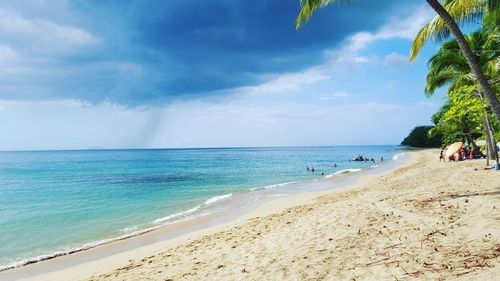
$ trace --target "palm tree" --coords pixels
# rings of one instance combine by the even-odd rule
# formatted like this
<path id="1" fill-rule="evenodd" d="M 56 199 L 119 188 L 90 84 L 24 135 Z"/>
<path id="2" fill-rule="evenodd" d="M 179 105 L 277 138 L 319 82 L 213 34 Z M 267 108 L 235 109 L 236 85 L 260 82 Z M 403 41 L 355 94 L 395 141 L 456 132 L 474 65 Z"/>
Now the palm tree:
<path id="1" fill-rule="evenodd" d="M 493 14 L 496 21 L 500 5 L 500 0 L 444 0 L 445 8 L 440 4 L 438 0 L 426 0 L 429 5 L 435 10 L 438 16 L 429 22 L 419 33 L 413 45 L 410 57 L 410 62 L 417 56 L 420 49 L 425 44 L 428 39 L 433 37 L 442 38 L 446 38 L 450 31 L 455 36 L 461 51 L 464 55 L 488 102 L 498 121 L 500 121 L 500 103 L 497 97 L 477 62 L 476 58 L 464 37 L 455 20 L 462 21 L 468 21 L 478 18 L 485 12 L 489 12 Z M 301 10 L 297 18 L 296 27 L 299 29 L 303 22 L 307 22 L 313 14 L 316 9 L 324 7 L 330 4 L 341 2 L 341 0 L 300 0 Z"/>
<path id="2" fill-rule="evenodd" d="M 425 93 L 430 97 L 436 89 L 450 83 L 448 91 L 450 95 L 464 86 L 473 86 L 477 85 L 477 81 L 470 72 L 471 71 L 464 56 L 460 52 L 460 48 L 456 40 L 451 40 L 444 43 L 439 50 L 429 61 L 429 71 L 426 78 Z M 480 32 L 475 32 L 465 38 L 470 46 L 478 53 L 477 58 L 478 63 L 482 70 L 490 80 L 493 87 L 498 87 L 498 81 L 493 80 L 498 77 L 499 67 L 498 65 L 500 57 L 497 51 L 500 47 L 500 43 L 498 37 L 483 30 Z M 484 110 L 484 131 L 490 153 L 489 157 L 493 159 L 497 159 L 493 129 L 490 121 L 488 117 L 488 113 Z M 474 91 L 477 97 L 468 97 L 473 99 L 475 98 L 484 99 L 484 95 L 479 91 Z M 467 123 L 468 119 L 461 123 Z M 464 108 L 464 112 L 468 110 Z"/>
<path id="3" fill-rule="evenodd" d="M 491 11 L 492 14 L 497 14 L 500 6 L 500 0 L 445 0 L 444 3 L 448 10 L 440 4 L 438 0 L 426 0 L 431 7 L 435 10 L 439 17 L 435 17 L 420 31 L 415 39 L 411 50 L 410 61 L 413 61 L 418 54 L 420 49 L 430 37 L 445 38 L 450 31 L 453 34 L 459 47 L 480 87 L 498 121 L 500 121 L 500 102 L 497 96 L 493 90 L 480 66 L 476 56 L 472 51 L 465 38 L 458 26 L 455 20 L 464 21 L 469 21 L 478 17 L 485 12 Z"/>

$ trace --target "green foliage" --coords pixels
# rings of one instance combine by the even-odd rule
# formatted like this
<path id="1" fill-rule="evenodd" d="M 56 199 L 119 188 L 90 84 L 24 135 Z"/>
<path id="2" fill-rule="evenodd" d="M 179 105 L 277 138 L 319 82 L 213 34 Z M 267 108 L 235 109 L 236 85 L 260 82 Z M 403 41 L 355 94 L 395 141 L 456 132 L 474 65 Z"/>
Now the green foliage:
<path id="1" fill-rule="evenodd" d="M 490 119 L 494 119 L 492 114 L 488 112 L 488 107 L 484 98 L 480 97 L 478 93 L 477 86 L 473 85 L 471 86 L 463 86 L 448 93 L 448 101 L 438 112 L 433 115 L 432 120 L 436 125 L 435 130 L 443 135 L 443 144 L 448 144 L 457 141 L 462 141 L 474 145 L 474 140 L 484 135 L 484 114 L 488 114 Z"/>
<path id="2" fill-rule="evenodd" d="M 431 137 L 427 136 L 429 131 L 435 127 L 431 126 L 418 126 L 413 129 L 410 133 L 403 141 L 401 145 L 423 148 L 431 148 L 440 147 L 442 142 L 442 134 L 437 134 Z"/>

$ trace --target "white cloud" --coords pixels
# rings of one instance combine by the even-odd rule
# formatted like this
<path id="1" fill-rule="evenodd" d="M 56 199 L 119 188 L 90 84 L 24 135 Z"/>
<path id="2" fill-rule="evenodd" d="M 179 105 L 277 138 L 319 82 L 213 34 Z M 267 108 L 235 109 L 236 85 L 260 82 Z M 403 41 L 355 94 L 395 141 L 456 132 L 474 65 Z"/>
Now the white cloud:
<path id="1" fill-rule="evenodd" d="M 324 67 L 330 67 L 335 66 L 340 67 L 349 72 L 356 73 L 361 64 L 376 63 L 382 62 L 392 66 L 401 67 L 403 62 L 403 56 L 395 53 L 389 55 L 382 60 L 374 54 L 368 55 L 362 53 L 369 45 L 377 41 L 397 39 L 406 39 L 411 40 L 425 23 L 428 20 L 433 16 L 432 10 L 425 5 L 409 12 L 395 17 L 375 32 L 359 32 L 348 38 L 345 44 L 339 48 L 332 50 L 328 50 L 325 52 L 328 62 L 324 64 Z M 404 61 L 405 65 L 408 62 Z"/>
<path id="2" fill-rule="evenodd" d="M 408 16 L 397 25 L 396 19 L 375 33 L 361 33 L 354 36 L 342 48 L 329 52 L 326 63 L 302 71 L 274 76 L 261 77 L 265 82 L 257 86 L 234 89 L 234 94 L 241 95 L 239 99 L 227 99 L 222 102 L 198 101 L 175 103 L 165 108 L 149 108 L 133 109 L 108 102 L 91 104 L 78 100 L 70 100 L 14 104 L 0 101 L 0 120 L 16 120 L 16 122 L 0 122 L 0 130 L 12 133 L 5 137 L 0 145 L 0 149 L 27 148 L 82 148 L 99 146 L 104 147 L 160 147 L 177 146 L 185 147 L 208 146 L 311 145 L 397 143 L 413 125 L 427 122 L 434 109 L 430 103 L 420 102 L 414 105 L 399 105 L 395 103 L 368 102 L 345 105 L 320 102 L 316 99 L 343 99 L 352 102 L 348 92 L 339 91 L 300 100 L 288 98 L 287 93 L 297 92 L 296 96 L 312 93 L 326 93 L 315 86 L 331 78 L 337 70 L 344 71 L 371 63 L 389 63 L 401 60 L 402 56 L 396 53 L 391 54 L 382 59 L 362 52 L 372 43 L 378 40 L 409 39 L 421 25 L 422 12 L 417 10 L 415 16 Z M 22 24 L 9 27 L 33 35 L 33 42 L 22 41 L 34 47 L 51 48 L 59 43 L 63 44 L 62 49 L 55 49 L 58 54 L 68 52 L 70 44 L 80 49 L 98 44 L 100 39 L 81 28 L 59 25 L 55 21 L 41 20 L 47 22 L 38 26 L 38 20 L 17 16 Z M 127 63 L 119 64 L 111 63 L 125 79 L 144 76 L 141 66 Z M 15 47 L 0 46 L 0 57 L 16 60 L 22 53 Z M 14 32 L 0 29 L 0 37 L 16 38 Z M 281 97 L 285 96 L 286 100 L 273 100 L 262 94 L 268 94 Z M 39 35 L 43 32 L 54 31 L 52 35 Z M 78 71 L 90 71 L 94 68 L 83 69 Z M 340 86 L 345 81 L 336 80 Z M 394 86 L 396 82 L 389 82 L 389 86 Z M 74 43 L 57 42 L 67 40 Z M 51 69 L 45 66 L 43 72 Z M 95 69 L 104 69 L 102 65 Z M 328 81 L 330 87 L 333 81 Z"/>
<path id="3" fill-rule="evenodd" d="M 59 24 L 51 20 L 40 18 L 27 18 L 8 10 L 0 9 L 0 39 L 12 45 L 16 45 L 20 50 L 29 49 L 30 53 L 73 53 L 79 49 L 95 45 L 100 43 L 102 39 L 81 28 Z"/>
<path id="4" fill-rule="evenodd" d="M 288 92 L 295 91 L 306 85 L 313 84 L 317 82 L 326 80 L 330 78 L 329 76 L 322 72 L 313 68 L 312 68 L 299 72 L 282 74 L 276 77 L 270 78 L 272 79 L 267 78 L 268 81 L 257 86 L 240 88 L 237 92 L 244 93 L 265 93 Z"/>
<path id="5" fill-rule="evenodd" d="M 183 102 L 168 106 L 163 112 L 162 121 L 148 145 L 155 147 L 171 146 L 177 147 L 238 146 L 249 146 L 312 145 L 398 143 L 416 123 L 428 124 L 428 114 L 432 109 L 412 105 L 401 105 L 392 103 L 369 102 L 344 105 L 318 104 L 314 105 L 302 104 L 289 104 L 253 105 L 245 101 L 222 104 L 201 102 Z"/>
<path id="6" fill-rule="evenodd" d="M 383 26 L 376 32 L 361 32 L 354 35 L 348 39 L 346 43 L 339 48 L 325 51 L 325 62 L 305 70 L 293 73 L 286 73 L 275 76 L 262 76 L 263 83 L 256 86 L 233 89 L 230 93 L 238 95 L 283 93 L 303 91 L 310 88 L 313 89 L 319 82 L 330 80 L 334 73 L 356 73 L 367 64 L 381 63 L 393 67 L 400 68 L 408 64 L 407 57 L 398 53 L 394 52 L 381 58 L 374 54 L 367 54 L 363 52 L 370 44 L 380 40 L 403 39 L 413 39 L 413 37 L 428 19 L 432 18 L 433 14 L 432 10 L 426 5 L 423 5 L 418 8 L 396 16 Z M 319 98 L 323 100 L 338 98 L 340 96 L 325 96 Z M 395 82 L 389 82 L 388 88 L 395 87 Z"/>
<path id="7" fill-rule="evenodd" d="M 0 120 L 15 120 L 15 122 L 0 122 L 0 131 L 9 133 L 2 136 L 2 141 L 0 145 L 0 150 L 13 149 L 66 149 L 98 147 L 111 148 L 143 147 L 147 145 L 161 120 L 158 110 L 154 108 L 131 108 L 108 102 L 93 104 L 78 100 L 26 101 L 0 101 Z"/>
<path id="8" fill-rule="evenodd" d="M 346 49 L 355 52 L 366 48 L 370 44 L 376 41 L 383 40 L 398 39 L 413 39 L 418 32 L 427 21 L 432 18 L 434 14 L 430 8 L 426 6 L 422 6 L 409 14 L 402 17 L 395 18 L 381 28 L 376 32 L 373 33 L 369 32 L 361 32 L 349 37 Z"/>
<path id="9" fill-rule="evenodd" d="M 138 108 L 130 108 L 108 102 L 90 104 L 77 100 L 58 100 L 43 102 L 24 102 L 0 101 L 0 120 L 16 120 L 16 122 L 0 122 L 0 131 L 11 132 L 3 137 L 0 149 L 61 149 L 99 147 L 108 148 L 147 147 L 194 147 L 227 146 L 331 145 L 340 144 L 391 144 L 398 143 L 408 130 L 417 124 L 427 124 L 429 115 L 436 110 L 430 104 L 425 102 L 412 105 L 401 105 L 393 103 L 371 102 L 342 105 L 320 104 L 253 104 L 250 99 L 222 103 L 212 103 L 199 100 L 195 101 L 178 102 L 163 108 L 148 107 Z M 344 92 L 338 92 L 331 95 L 346 96 Z"/>

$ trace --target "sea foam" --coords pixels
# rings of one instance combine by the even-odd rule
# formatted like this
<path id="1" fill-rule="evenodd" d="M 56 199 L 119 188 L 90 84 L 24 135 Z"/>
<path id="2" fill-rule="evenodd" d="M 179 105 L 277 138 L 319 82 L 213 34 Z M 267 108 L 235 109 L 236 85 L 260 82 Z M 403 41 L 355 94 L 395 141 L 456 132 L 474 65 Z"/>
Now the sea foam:
<path id="1" fill-rule="evenodd" d="M 153 223 L 157 224 L 161 224 L 166 222 L 168 221 L 172 221 L 173 219 L 177 219 L 191 214 L 199 210 L 201 206 L 197 206 L 195 207 L 194 207 L 185 211 L 177 213 L 160 218 L 155 220 Z"/>
<path id="2" fill-rule="evenodd" d="M 405 153 L 399 153 L 394 155 L 393 154 L 392 160 L 397 160 L 401 157 L 405 155 Z"/>
<path id="3" fill-rule="evenodd" d="M 233 196 L 233 194 L 231 193 L 227 194 L 221 195 L 220 196 L 216 196 L 212 197 L 205 201 L 204 205 L 210 205 L 215 203 L 229 198 Z"/>
<path id="4" fill-rule="evenodd" d="M 266 189 L 272 189 L 288 185 L 300 182 L 301 181 L 292 181 L 290 182 L 281 183 L 277 184 L 274 184 L 258 187 L 251 188 L 249 189 L 250 191 Z"/>
<path id="5" fill-rule="evenodd" d="M 336 175 L 348 173 L 352 173 L 362 171 L 362 169 L 350 168 L 352 169 L 346 169 L 340 170 L 332 174 L 335 175 Z"/>

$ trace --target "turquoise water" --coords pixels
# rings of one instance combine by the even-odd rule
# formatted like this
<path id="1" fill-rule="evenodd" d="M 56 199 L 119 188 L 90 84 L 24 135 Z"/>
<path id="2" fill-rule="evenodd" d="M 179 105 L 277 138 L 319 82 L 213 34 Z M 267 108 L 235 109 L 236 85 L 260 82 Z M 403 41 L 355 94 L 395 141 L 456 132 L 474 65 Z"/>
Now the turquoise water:
<path id="1" fill-rule="evenodd" d="M 335 147 L 265 148 L 177 149 L 121 150 L 43 151 L 17 152 L 0 152 L 0 268 L 22 265 L 30 260 L 42 259 L 51 255 L 95 244 L 152 227 L 203 214 L 204 208 L 234 194 L 262 188 L 287 188 L 281 183 L 319 179 L 347 169 L 363 169 L 372 167 L 374 163 L 352 162 L 348 160 L 360 154 L 375 158 L 378 164 L 380 157 L 390 160 L 400 149 L 395 146 L 341 146 Z M 315 173 L 307 172 L 306 166 L 315 168 Z"/>

